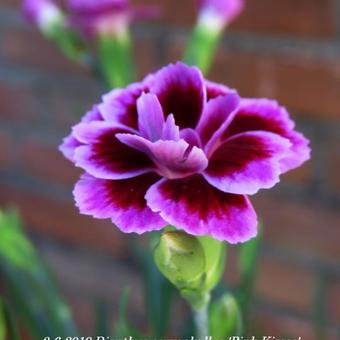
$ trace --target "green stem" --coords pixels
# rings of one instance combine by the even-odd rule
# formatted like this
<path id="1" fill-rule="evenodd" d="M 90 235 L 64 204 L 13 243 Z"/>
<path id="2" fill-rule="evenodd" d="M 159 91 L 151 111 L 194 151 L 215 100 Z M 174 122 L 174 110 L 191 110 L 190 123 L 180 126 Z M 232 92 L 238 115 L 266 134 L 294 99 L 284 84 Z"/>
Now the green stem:
<path id="1" fill-rule="evenodd" d="M 193 309 L 194 318 L 196 329 L 196 338 L 200 340 L 205 339 L 210 336 L 209 335 L 208 314 L 208 304 L 206 304 L 199 309 L 196 309 L 198 310 Z"/>
<path id="2" fill-rule="evenodd" d="M 98 40 L 98 52 L 101 71 L 103 76 L 110 88 L 125 87 L 134 80 L 135 71 L 134 70 L 134 63 L 132 53 L 132 47 L 129 31 L 119 32 L 117 35 L 99 35 Z"/>
<path id="3" fill-rule="evenodd" d="M 208 26 L 204 23 L 198 22 L 192 33 L 186 50 L 183 58 L 184 62 L 190 65 L 197 65 L 205 75 L 208 72 L 212 64 L 221 35 L 222 31 L 213 28 Z"/>

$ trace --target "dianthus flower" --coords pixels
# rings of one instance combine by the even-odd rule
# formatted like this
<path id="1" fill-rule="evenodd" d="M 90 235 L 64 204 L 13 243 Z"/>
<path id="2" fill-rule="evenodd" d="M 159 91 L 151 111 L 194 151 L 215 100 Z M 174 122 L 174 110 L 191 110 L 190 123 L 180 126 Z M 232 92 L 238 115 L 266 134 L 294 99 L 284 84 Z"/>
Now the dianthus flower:
<path id="1" fill-rule="evenodd" d="M 200 20 L 210 26 L 215 26 L 220 29 L 227 25 L 237 17 L 242 11 L 244 7 L 244 0 L 198 0 L 200 12 L 199 14 Z"/>
<path id="2" fill-rule="evenodd" d="M 26 19 L 31 22 L 38 26 L 38 27 L 44 31 L 46 30 L 57 21 L 62 19 L 62 14 L 60 10 L 53 0 L 23 0 L 23 13 Z"/>
<path id="3" fill-rule="evenodd" d="M 23 11 L 26 18 L 40 27 L 49 25 L 54 18 L 64 16 L 65 21 L 65 25 L 73 27 L 79 30 L 87 36 L 92 36 L 98 34 L 119 34 L 125 31 L 129 23 L 134 19 L 153 17 L 158 15 L 158 8 L 154 6 L 142 6 L 138 7 L 132 6 L 128 0 L 67 0 L 63 9 L 60 5 L 60 1 L 54 0 L 23 0 Z"/>
<path id="4" fill-rule="evenodd" d="M 257 217 L 247 195 L 253 195 L 260 189 L 273 187 L 279 180 L 279 175 L 299 166 L 309 158 L 308 141 L 302 134 L 294 130 L 294 125 L 286 110 L 273 100 L 240 98 L 236 91 L 204 79 L 198 68 L 179 63 L 172 64 L 145 78 L 142 82 L 133 84 L 123 89 L 116 89 L 105 95 L 101 103 L 93 108 L 65 139 L 60 149 L 65 156 L 85 171 L 74 190 L 75 201 L 81 213 L 98 218 L 110 218 L 122 231 L 141 233 L 160 229 L 167 225 L 172 225 L 193 235 L 209 235 L 219 240 L 225 240 L 231 243 L 243 242 L 255 236 L 257 231 Z"/>
<path id="5" fill-rule="evenodd" d="M 154 6 L 148 6 L 136 7 L 132 6 L 128 0 L 68 0 L 68 4 L 69 20 L 72 26 L 79 28 L 84 33 L 88 35 L 99 34 L 118 34 L 124 31 L 132 19 L 133 20 L 146 17 L 152 17 L 157 15 L 159 10 Z"/>

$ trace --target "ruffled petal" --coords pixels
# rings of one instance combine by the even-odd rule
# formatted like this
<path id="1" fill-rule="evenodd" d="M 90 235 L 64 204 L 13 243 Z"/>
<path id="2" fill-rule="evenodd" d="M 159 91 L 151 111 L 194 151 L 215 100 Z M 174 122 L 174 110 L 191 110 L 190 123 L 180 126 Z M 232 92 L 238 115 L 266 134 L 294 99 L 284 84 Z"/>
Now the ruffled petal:
<path id="1" fill-rule="evenodd" d="M 208 101 L 215 98 L 219 96 L 224 96 L 229 94 L 232 90 L 226 86 L 221 84 L 216 83 L 208 80 L 205 80 L 205 83 L 207 95 L 207 99 Z"/>
<path id="2" fill-rule="evenodd" d="M 158 213 L 153 213 L 146 204 L 144 197 L 147 189 L 159 179 L 156 174 L 148 174 L 129 179 L 121 180 L 108 180 L 96 178 L 88 174 L 84 174 L 75 186 L 74 193 L 76 204 L 82 214 L 89 215 L 99 219 L 111 218 L 113 223 L 124 232 L 128 233 L 133 232 L 140 234 L 147 231 L 158 230 L 165 226 L 166 222 L 162 219 Z"/>
<path id="3" fill-rule="evenodd" d="M 235 113 L 234 111 L 238 106 L 240 99 L 235 91 L 231 91 L 228 95 L 220 96 L 210 100 L 206 105 L 204 109 L 203 113 L 199 122 L 196 129 L 201 139 L 203 145 L 205 146 L 208 142 L 219 129 L 225 130 L 225 126 L 230 123 Z"/>
<path id="4" fill-rule="evenodd" d="M 153 143 L 147 140 L 142 137 L 130 134 L 117 134 L 117 138 L 123 143 L 131 147 L 143 152 L 151 158 L 156 166 L 159 174 L 167 178 L 179 178 L 186 177 L 193 174 L 202 172 L 208 166 L 208 161 L 203 151 L 195 146 L 191 146 L 185 140 L 173 141 L 168 141 L 160 140 Z"/>
<path id="5" fill-rule="evenodd" d="M 163 68 L 155 74 L 149 91 L 156 94 L 160 101 L 165 115 L 173 114 L 176 122 L 181 128 L 189 127 L 194 128 L 198 121 L 202 112 L 206 98 L 206 94 L 203 77 L 199 69 L 195 67 L 191 67 L 179 62 L 174 65 L 172 64 Z"/>
<path id="6" fill-rule="evenodd" d="M 61 151 L 65 158 L 66 158 L 72 162 L 75 162 L 74 157 L 74 152 L 76 148 L 82 145 L 82 143 L 75 138 L 72 132 L 71 133 L 71 134 L 64 138 L 62 143 L 59 147 L 59 151 Z M 88 123 L 92 121 L 100 121 L 104 120 L 99 110 L 97 105 L 95 105 L 92 110 L 86 113 L 81 120 L 81 122 L 86 123 Z"/>
<path id="7" fill-rule="evenodd" d="M 138 119 L 138 126 L 140 134 L 151 141 L 155 141 L 162 138 L 163 126 L 165 122 L 162 108 L 156 95 L 152 94 L 147 94 L 143 93 L 137 101 Z"/>
<path id="8" fill-rule="evenodd" d="M 219 240 L 233 243 L 244 242 L 255 236 L 257 232 L 257 219 L 256 214 L 251 204 L 246 196 L 225 193 L 213 187 L 205 181 L 203 177 L 199 175 L 195 175 L 184 179 L 172 180 L 163 179 L 155 184 L 148 190 L 146 195 L 147 205 L 155 212 L 159 212 L 163 219 L 168 223 L 193 235 L 209 235 Z"/>
<path id="9" fill-rule="evenodd" d="M 74 157 L 74 153 L 76 148 L 82 145 L 73 135 L 72 132 L 71 134 L 64 138 L 61 145 L 59 146 L 59 150 L 64 156 L 64 157 L 72 162 L 75 162 Z"/>
<path id="10" fill-rule="evenodd" d="M 296 168 L 310 158 L 310 154 L 309 141 L 300 133 L 294 130 L 295 124 L 289 117 L 289 115 L 285 108 L 279 106 L 277 102 L 273 100 L 263 99 L 242 99 L 238 111 L 233 120 L 228 126 L 223 135 L 222 138 L 226 139 L 230 136 L 247 131 L 257 131 L 257 130 L 273 132 L 289 140 L 292 144 L 290 150 L 287 154 L 286 157 L 281 160 L 281 167 L 283 172 Z"/>
<path id="11" fill-rule="evenodd" d="M 129 178 L 152 171 L 154 167 L 152 161 L 144 154 L 121 143 L 115 136 L 118 133 L 124 133 L 128 131 L 126 128 L 113 125 L 109 122 L 93 122 L 88 124 L 84 123 L 76 126 L 73 131 L 74 135 L 80 141 L 84 144 L 75 150 L 74 158 L 77 166 L 81 167 L 87 172 L 96 177 L 104 179 L 120 179 Z"/>
<path id="12" fill-rule="evenodd" d="M 115 89 L 103 96 L 103 102 L 99 104 L 99 108 L 105 120 L 115 122 L 113 123 L 124 125 L 137 131 L 138 129 L 137 99 L 140 97 L 143 92 L 148 93 L 148 85 L 144 82 L 142 83 L 135 83 L 130 85 L 124 89 Z"/>
<path id="13" fill-rule="evenodd" d="M 262 131 L 248 132 L 236 135 L 230 138 L 221 145 L 213 154 L 209 160 L 209 165 L 203 175 L 210 184 L 225 192 L 236 194 L 254 194 L 261 189 L 273 187 L 279 180 L 279 176 L 282 172 L 280 168 L 280 161 L 287 153 L 291 145 L 288 140 L 276 134 Z"/>

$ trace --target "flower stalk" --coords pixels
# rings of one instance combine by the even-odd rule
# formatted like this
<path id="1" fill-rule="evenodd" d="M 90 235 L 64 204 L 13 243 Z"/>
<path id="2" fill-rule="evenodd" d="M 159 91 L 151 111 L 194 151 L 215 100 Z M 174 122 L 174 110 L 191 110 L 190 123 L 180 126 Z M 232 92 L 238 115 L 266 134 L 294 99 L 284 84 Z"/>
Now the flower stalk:
<path id="1" fill-rule="evenodd" d="M 110 88 L 117 88 L 124 87 L 134 81 L 134 66 L 131 39 L 128 29 L 117 32 L 117 34 L 99 34 L 97 39 L 98 49 L 98 54 L 101 71 L 103 77 Z"/>
<path id="2" fill-rule="evenodd" d="M 214 56 L 215 56 L 219 41 L 222 35 L 222 31 L 220 29 L 216 29 L 205 22 L 199 22 L 194 29 L 191 37 L 187 46 L 183 59 L 187 64 L 192 65 L 196 65 L 201 69 L 203 74 L 206 74 L 209 70 L 212 64 Z"/>
<path id="3" fill-rule="evenodd" d="M 193 313 L 196 330 L 196 338 L 199 339 L 203 339 L 203 340 L 209 337 L 209 333 L 208 314 L 208 304 L 206 304 L 199 309 L 197 310 L 193 309 Z"/>

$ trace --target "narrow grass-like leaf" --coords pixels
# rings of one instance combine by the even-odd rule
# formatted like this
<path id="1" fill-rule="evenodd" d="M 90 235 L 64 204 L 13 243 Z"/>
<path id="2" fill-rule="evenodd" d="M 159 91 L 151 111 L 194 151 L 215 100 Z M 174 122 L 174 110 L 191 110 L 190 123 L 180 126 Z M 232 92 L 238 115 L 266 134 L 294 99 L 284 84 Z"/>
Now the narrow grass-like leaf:
<path id="1" fill-rule="evenodd" d="M 56 287 L 49 271 L 40 259 L 31 242 L 24 234 L 21 227 L 18 224 L 18 217 L 13 213 L 1 213 L 0 218 L 0 270 L 5 280 L 6 286 L 10 294 L 10 299 L 14 312 L 20 316 L 23 322 L 33 335 L 37 338 L 47 336 L 68 336 L 77 335 L 77 331 L 70 314 L 69 308 L 63 300 Z"/>
<path id="2" fill-rule="evenodd" d="M 96 336 L 100 335 L 101 336 L 109 336 L 110 325 L 109 324 L 109 312 L 107 303 L 101 299 L 98 299 L 95 304 L 96 325 L 94 335 Z"/>
<path id="3" fill-rule="evenodd" d="M 245 332 L 247 329 L 249 316 L 249 312 L 251 304 L 253 299 L 254 292 L 254 288 L 256 277 L 258 260 L 259 262 L 260 249 L 262 238 L 261 228 L 259 226 L 259 231 L 258 236 L 245 243 L 240 246 L 239 253 L 239 269 L 241 277 L 240 280 L 240 284 L 238 288 L 238 298 L 244 319 L 244 324 Z"/>
<path id="4" fill-rule="evenodd" d="M 173 299 L 176 293 L 175 287 L 160 273 L 155 264 L 153 256 L 153 249 L 159 240 L 160 234 L 159 232 L 154 232 L 149 235 L 150 248 L 140 246 L 138 242 L 134 242 L 132 249 L 134 249 L 136 259 L 142 270 L 144 280 L 145 300 L 148 318 L 153 330 L 153 335 L 158 338 L 163 338 L 166 332 L 168 326 Z M 168 228 L 168 230 L 172 230 L 172 228 Z"/>

